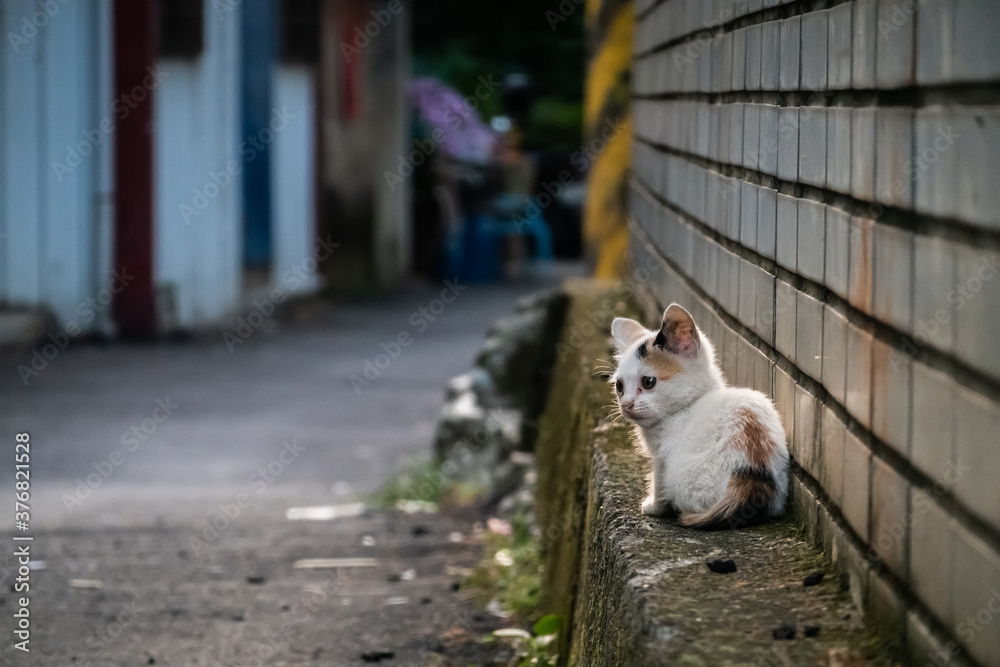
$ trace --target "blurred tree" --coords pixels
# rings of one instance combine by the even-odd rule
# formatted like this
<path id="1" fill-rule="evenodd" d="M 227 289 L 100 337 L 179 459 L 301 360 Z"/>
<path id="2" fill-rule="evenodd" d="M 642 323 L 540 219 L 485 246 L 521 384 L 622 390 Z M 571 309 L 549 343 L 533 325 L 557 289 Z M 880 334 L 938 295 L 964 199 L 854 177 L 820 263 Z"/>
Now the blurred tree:
<path id="1" fill-rule="evenodd" d="M 523 147 L 529 149 L 561 145 L 579 147 L 582 140 L 582 103 L 585 61 L 582 0 L 477 0 L 473 2 L 455 2 L 451 0 L 417 0 L 413 10 L 414 75 L 437 76 L 468 96 L 484 90 L 483 81 L 499 84 L 508 73 L 520 72 L 529 75 L 533 104 L 524 129 Z M 500 88 L 498 84 L 494 90 L 479 101 L 478 109 L 484 119 L 503 113 Z"/>

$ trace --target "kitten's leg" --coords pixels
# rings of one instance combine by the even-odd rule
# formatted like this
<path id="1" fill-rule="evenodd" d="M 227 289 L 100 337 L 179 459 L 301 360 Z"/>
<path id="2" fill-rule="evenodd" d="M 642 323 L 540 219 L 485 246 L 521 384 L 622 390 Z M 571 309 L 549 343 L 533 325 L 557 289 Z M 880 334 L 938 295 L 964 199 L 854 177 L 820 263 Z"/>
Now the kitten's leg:
<path id="1" fill-rule="evenodd" d="M 651 473 L 649 482 L 650 488 L 649 494 L 642 504 L 642 512 L 647 515 L 654 516 L 660 516 L 669 513 L 671 506 L 670 501 L 666 498 L 663 486 L 662 463 L 658 455 L 654 454 L 651 460 Z"/>

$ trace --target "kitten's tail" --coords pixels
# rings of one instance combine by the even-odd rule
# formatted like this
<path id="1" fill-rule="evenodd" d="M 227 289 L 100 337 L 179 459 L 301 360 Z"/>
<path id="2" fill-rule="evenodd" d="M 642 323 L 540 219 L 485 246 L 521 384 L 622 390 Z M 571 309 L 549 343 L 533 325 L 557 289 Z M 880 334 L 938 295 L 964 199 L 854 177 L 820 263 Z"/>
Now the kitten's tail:
<path id="1" fill-rule="evenodd" d="M 703 512 L 683 512 L 679 518 L 681 525 L 691 527 L 725 529 L 734 529 L 765 521 L 770 517 L 769 509 L 777 492 L 775 481 L 768 469 L 761 467 L 747 467 L 737 469 L 732 475 L 725 495 L 714 506 Z"/>

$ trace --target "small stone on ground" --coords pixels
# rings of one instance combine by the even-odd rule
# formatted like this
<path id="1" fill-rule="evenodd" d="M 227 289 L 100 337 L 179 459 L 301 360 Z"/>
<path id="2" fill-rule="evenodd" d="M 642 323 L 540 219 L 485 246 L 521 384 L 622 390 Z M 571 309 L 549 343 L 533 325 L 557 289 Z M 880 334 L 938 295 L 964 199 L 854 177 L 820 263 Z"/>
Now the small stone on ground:
<path id="1" fill-rule="evenodd" d="M 706 564 L 710 571 L 719 574 L 726 574 L 736 572 L 737 568 L 734 560 L 730 559 L 726 560 L 717 559 L 706 563 Z"/>

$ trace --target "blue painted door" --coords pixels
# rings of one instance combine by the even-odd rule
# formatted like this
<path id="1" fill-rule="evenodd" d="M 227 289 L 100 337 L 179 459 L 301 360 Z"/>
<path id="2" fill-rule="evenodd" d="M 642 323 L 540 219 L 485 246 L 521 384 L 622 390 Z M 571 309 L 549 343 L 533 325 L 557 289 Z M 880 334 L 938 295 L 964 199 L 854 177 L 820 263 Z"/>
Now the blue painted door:
<path id="1" fill-rule="evenodd" d="M 274 139 L 271 121 L 275 113 L 271 97 L 272 64 L 275 60 L 278 34 L 278 9 L 276 0 L 244 0 L 242 15 L 241 56 L 241 115 L 242 137 L 240 146 L 244 184 L 244 268 L 269 269 L 273 255 L 270 180 L 271 163 L 269 149 Z"/>

